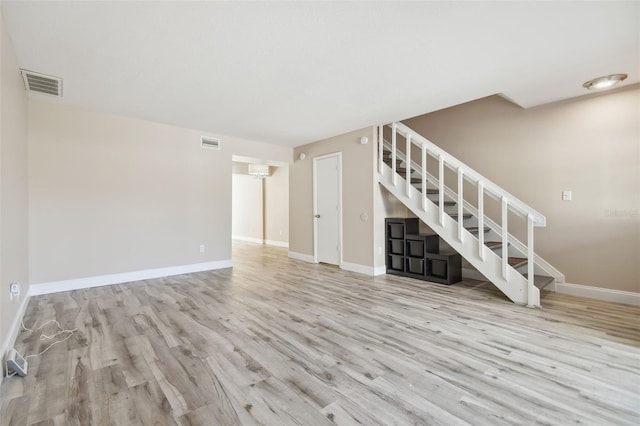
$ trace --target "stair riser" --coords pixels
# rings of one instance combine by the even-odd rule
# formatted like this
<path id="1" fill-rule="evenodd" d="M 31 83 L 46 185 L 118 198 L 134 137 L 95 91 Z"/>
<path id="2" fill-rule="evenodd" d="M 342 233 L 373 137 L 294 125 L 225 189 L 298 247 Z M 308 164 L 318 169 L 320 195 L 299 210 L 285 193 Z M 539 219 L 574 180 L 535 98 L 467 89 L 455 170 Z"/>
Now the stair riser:
<path id="1" fill-rule="evenodd" d="M 535 275 L 552 275 L 557 277 L 549 287 L 555 288 L 555 284 L 556 280 L 560 282 L 564 281 L 564 276 L 552 266 L 536 255 L 536 262 L 533 269 Z M 422 194 L 420 189 L 422 185 L 422 179 L 419 170 L 421 166 L 412 160 L 412 185 L 418 192 L 417 198 L 420 200 L 420 207 L 422 207 Z M 514 248 L 521 248 L 526 251 L 527 246 L 510 235 L 509 241 L 510 243 L 508 256 L 514 257 L 526 257 L 526 253 L 523 253 Z M 485 241 L 492 241 L 501 240 L 500 226 L 495 224 L 490 218 L 485 217 L 485 225 L 494 228 L 497 232 L 491 231 L 483 234 Z M 427 198 L 436 203 L 439 199 L 437 185 L 437 178 L 429 174 L 427 177 L 427 187 L 430 193 Z M 454 227 L 458 228 L 456 215 L 458 210 L 457 204 L 444 205 L 445 212 L 451 214 L 454 218 L 446 217 L 454 221 Z M 474 216 L 470 218 L 465 218 L 463 222 L 465 227 L 474 226 L 478 225 L 478 218 Z M 519 274 L 527 273 L 529 269 L 527 263 L 521 265 L 517 265 L 517 271 L 509 266 L 510 270 Z M 404 163 L 402 169 L 398 174 L 402 179 L 402 188 L 405 189 L 404 180 L 406 176 L 406 163 Z M 452 190 L 447 188 L 445 191 L 445 201 L 457 201 L 457 199 L 451 200 L 451 197 L 455 197 Z M 493 254 L 500 258 L 502 255 L 502 250 L 497 248 L 492 249 L 488 247 L 487 248 Z M 464 209 L 473 212 L 475 211 L 475 206 L 465 201 Z M 385 140 L 385 153 L 389 152 L 389 143 Z M 475 232 L 472 237 L 477 237 L 479 233 Z M 391 164 L 390 157 L 390 153 L 387 164 Z M 437 213 L 439 209 L 437 205 L 435 209 Z M 416 199 L 416 194 L 411 196 Z M 399 158 L 403 154 L 399 153 Z M 440 221 L 438 214 L 438 221 Z"/>
<path id="2" fill-rule="evenodd" d="M 379 176 L 380 182 L 407 207 L 455 250 L 471 263 L 480 273 L 488 278 L 508 297 L 516 303 L 529 304 L 526 279 L 519 273 L 509 267 L 507 281 L 503 275 L 502 268 L 502 259 L 489 249 L 485 251 L 484 261 L 478 257 L 478 240 L 465 230 L 464 243 L 459 240 L 457 222 L 445 214 L 444 225 L 440 223 L 439 208 L 431 202 L 426 212 L 422 208 L 422 201 L 420 192 L 414 188 L 411 189 L 411 196 L 407 198 L 405 182 L 403 178 L 399 176 L 395 186 L 390 171 L 387 167 L 384 174 Z M 539 305 L 539 291 L 534 288 L 534 305 Z"/>
<path id="3" fill-rule="evenodd" d="M 502 247 L 496 248 L 491 248 L 487 247 L 487 249 L 492 251 L 494 253 L 500 257 L 502 257 L 502 253 L 503 253 Z"/>

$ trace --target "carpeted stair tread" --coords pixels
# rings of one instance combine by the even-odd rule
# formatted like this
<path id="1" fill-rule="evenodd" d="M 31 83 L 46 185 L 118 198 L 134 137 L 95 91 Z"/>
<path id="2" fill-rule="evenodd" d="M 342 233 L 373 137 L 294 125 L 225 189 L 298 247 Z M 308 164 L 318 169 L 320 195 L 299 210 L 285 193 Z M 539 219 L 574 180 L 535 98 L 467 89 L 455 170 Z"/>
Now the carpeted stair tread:
<path id="1" fill-rule="evenodd" d="M 528 261 L 526 258 L 514 257 L 509 257 L 508 260 L 508 264 L 514 268 L 517 268 L 524 265 L 528 263 Z"/>
<path id="2" fill-rule="evenodd" d="M 392 168 L 394 168 L 390 165 L 392 164 L 391 160 L 387 161 L 386 159 L 383 163 Z M 396 160 L 396 168 L 397 168 L 402 164 L 402 160 Z"/>
<path id="3" fill-rule="evenodd" d="M 476 233 L 476 235 L 479 231 L 479 228 L 477 227 L 468 227 L 464 228 L 469 232 L 472 233 Z M 486 227 L 484 227 L 484 233 L 488 233 L 490 230 L 490 228 Z"/>
<path id="4" fill-rule="evenodd" d="M 474 216 L 470 213 L 463 213 L 463 219 L 468 219 Z M 458 214 L 456 213 L 450 213 L 452 214 L 448 214 L 454 219 L 457 220 L 458 218 Z M 446 206 L 446 201 L 445 204 Z"/>

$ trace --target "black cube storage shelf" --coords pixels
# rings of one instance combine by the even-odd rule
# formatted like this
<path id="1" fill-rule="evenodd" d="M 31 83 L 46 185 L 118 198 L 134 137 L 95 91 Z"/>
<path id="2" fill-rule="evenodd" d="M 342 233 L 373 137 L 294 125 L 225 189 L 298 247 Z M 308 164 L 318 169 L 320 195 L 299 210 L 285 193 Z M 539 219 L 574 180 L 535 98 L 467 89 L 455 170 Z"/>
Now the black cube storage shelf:
<path id="1" fill-rule="evenodd" d="M 411 277 L 428 281 L 446 284 L 451 284 L 461 281 L 461 256 L 456 253 L 440 253 L 439 248 L 439 239 L 438 235 L 419 234 L 419 223 L 417 218 L 387 218 L 385 222 L 386 228 L 386 260 L 387 273 Z"/>

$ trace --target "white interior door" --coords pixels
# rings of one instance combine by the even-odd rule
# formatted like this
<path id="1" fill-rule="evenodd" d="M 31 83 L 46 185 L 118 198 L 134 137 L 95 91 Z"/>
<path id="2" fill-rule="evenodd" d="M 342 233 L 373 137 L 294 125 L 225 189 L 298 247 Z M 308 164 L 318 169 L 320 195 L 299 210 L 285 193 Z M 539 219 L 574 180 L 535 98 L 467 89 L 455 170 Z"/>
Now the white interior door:
<path id="1" fill-rule="evenodd" d="M 337 153 L 314 158 L 314 261 L 337 265 L 341 264 L 341 188 L 341 154 Z"/>

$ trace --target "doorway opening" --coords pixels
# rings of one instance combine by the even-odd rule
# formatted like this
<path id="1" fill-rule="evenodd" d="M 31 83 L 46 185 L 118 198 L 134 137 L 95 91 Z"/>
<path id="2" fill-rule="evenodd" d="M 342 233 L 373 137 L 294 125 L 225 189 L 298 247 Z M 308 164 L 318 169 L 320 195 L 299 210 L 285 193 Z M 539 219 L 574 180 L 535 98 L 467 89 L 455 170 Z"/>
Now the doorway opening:
<path id="1" fill-rule="evenodd" d="M 288 247 L 289 241 L 289 169 L 288 164 L 236 156 L 232 156 L 232 241 L 242 241 L 279 247 Z"/>

